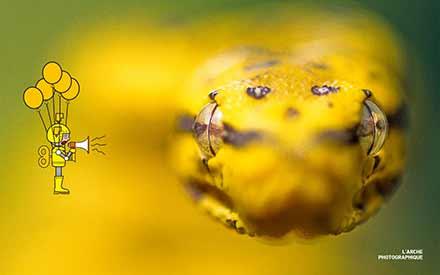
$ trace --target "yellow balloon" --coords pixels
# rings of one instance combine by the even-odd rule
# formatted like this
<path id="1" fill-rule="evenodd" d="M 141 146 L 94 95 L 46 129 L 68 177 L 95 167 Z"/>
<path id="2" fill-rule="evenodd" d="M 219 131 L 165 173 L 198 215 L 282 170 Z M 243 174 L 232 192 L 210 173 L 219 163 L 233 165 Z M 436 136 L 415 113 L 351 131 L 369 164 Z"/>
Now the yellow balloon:
<path id="1" fill-rule="evenodd" d="M 72 82 L 70 87 L 66 92 L 62 93 L 62 97 L 67 100 L 72 100 L 76 98 L 79 94 L 80 90 L 80 87 L 78 81 L 74 78 L 72 78 Z"/>
<path id="2" fill-rule="evenodd" d="M 62 74 L 62 69 L 60 65 L 57 63 L 52 61 L 47 63 L 46 63 L 43 68 L 42 73 L 43 77 L 48 83 L 52 84 L 56 83 L 61 80 Z"/>
<path id="3" fill-rule="evenodd" d="M 38 88 L 34 87 L 29 87 L 24 91 L 23 98 L 26 105 L 27 106 L 32 109 L 37 109 L 42 105 L 43 101 L 43 95 L 41 91 Z"/>
<path id="4" fill-rule="evenodd" d="M 36 87 L 41 91 L 43 95 L 43 99 L 46 101 L 52 98 L 54 93 L 52 85 L 45 81 L 44 77 L 37 82 Z"/>
<path id="5" fill-rule="evenodd" d="M 63 93 L 67 91 L 70 87 L 72 82 L 71 79 L 70 75 L 66 71 L 62 71 L 62 75 L 60 80 L 56 83 L 54 85 L 55 90 L 60 93 Z"/>

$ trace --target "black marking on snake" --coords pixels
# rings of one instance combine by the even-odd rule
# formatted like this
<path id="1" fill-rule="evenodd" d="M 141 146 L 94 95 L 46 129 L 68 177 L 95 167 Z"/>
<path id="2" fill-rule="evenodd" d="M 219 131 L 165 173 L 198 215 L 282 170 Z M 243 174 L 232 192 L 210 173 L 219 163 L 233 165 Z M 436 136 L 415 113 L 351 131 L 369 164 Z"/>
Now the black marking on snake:
<path id="1" fill-rule="evenodd" d="M 285 116 L 289 119 L 295 118 L 299 116 L 299 111 L 296 109 L 292 107 L 291 107 L 287 108 L 287 109 L 285 113 Z"/>
<path id="2" fill-rule="evenodd" d="M 235 51 L 247 54 L 252 53 L 261 55 L 264 54 L 268 55 L 271 54 L 275 54 L 275 53 L 268 49 L 263 47 L 252 45 L 241 45 L 243 46 L 238 46 L 232 49 L 232 51 Z"/>
<path id="3" fill-rule="evenodd" d="M 317 140 L 320 141 L 331 141 L 338 142 L 343 144 L 350 145 L 357 144 L 359 140 L 359 138 L 357 132 L 357 127 L 358 129 L 357 125 L 356 127 L 343 130 L 330 130 L 324 131 L 319 134 L 318 135 Z"/>
<path id="4" fill-rule="evenodd" d="M 315 85 L 313 87 L 312 85 L 311 91 L 314 95 L 321 96 L 326 95 L 330 93 L 336 93 L 339 91 L 340 87 L 337 87 L 326 85 L 321 86 Z"/>
<path id="5" fill-rule="evenodd" d="M 246 232 L 246 230 L 242 227 L 237 227 L 237 220 L 228 219 L 225 221 L 228 226 L 235 230 L 239 234 L 245 234 Z"/>
<path id="6" fill-rule="evenodd" d="M 322 70 L 326 70 L 330 67 L 328 65 L 324 63 L 319 63 L 314 62 L 310 63 L 310 66 L 313 68 Z"/>
<path id="7" fill-rule="evenodd" d="M 211 170 L 209 166 L 208 161 L 207 159 L 203 158 L 201 161 L 202 167 L 210 174 L 211 174 Z"/>
<path id="8" fill-rule="evenodd" d="M 198 137 L 204 133 L 208 127 L 208 125 L 204 124 L 203 124 L 196 122 L 193 126 L 193 130 L 196 136 Z"/>
<path id="9" fill-rule="evenodd" d="M 211 100 L 215 100 L 215 98 L 218 94 L 219 93 L 218 90 L 215 90 L 211 92 L 210 91 L 209 95 L 208 95 Z"/>
<path id="10" fill-rule="evenodd" d="M 372 170 L 373 172 L 377 169 L 379 165 L 381 160 L 379 156 L 375 156 L 374 159 L 373 169 Z"/>
<path id="11" fill-rule="evenodd" d="M 246 89 L 246 93 L 250 96 L 256 99 L 261 99 L 271 92 L 271 88 L 270 88 L 266 86 L 258 86 L 256 87 L 249 87 Z"/>
<path id="12" fill-rule="evenodd" d="M 186 188 L 191 196 L 196 202 L 200 200 L 205 195 L 209 195 L 221 202 L 226 207 L 232 209 L 233 207 L 232 199 L 225 193 L 221 190 L 214 186 L 206 182 L 203 182 L 197 179 L 191 178 L 186 180 L 186 184 L 187 188 Z"/>
<path id="13" fill-rule="evenodd" d="M 379 73 L 374 71 L 370 71 L 368 74 L 368 77 L 372 80 L 378 80 L 380 78 L 380 74 Z"/>
<path id="14" fill-rule="evenodd" d="M 362 211 L 365 210 L 365 200 L 364 196 L 365 192 L 360 191 L 362 192 L 356 195 L 360 197 L 354 197 L 353 202 L 353 207 L 357 209 Z"/>
<path id="15" fill-rule="evenodd" d="M 362 89 L 362 93 L 363 91 L 366 97 L 366 99 L 370 98 L 373 94 L 372 93 L 370 90 L 366 89 Z"/>
<path id="16" fill-rule="evenodd" d="M 409 126 L 409 110 L 407 104 L 404 103 L 393 113 L 387 116 L 388 123 L 390 127 L 390 128 L 407 129 Z"/>
<path id="17" fill-rule="evenodd" d="M 363 119 L 360 123 L 356 131 L 357 135 L 360 137 L 366 137 L 371 135 L 374 134 L 375 127 L 373 117 L 372 119 L 371 112 L 367 119 Z"/>
<path id="18" fill-rule="evenodd" d="M 227 144 L 229 144 L 238 147 L 242 147 L 246 145 L 251 142 L 262 139 L 263 135 L 261 132 L 255 131 L 249 130 L 251 131 L 239 131 L 235 129 L 230 125 L 226 123 L 224 123 L 224 128 L 223 141 Z"/>
<path id="19" fill-rule="evenodd" d="M 185 183 L 187 184 L 184 184 L 185 191 L 188 193 L 191 198 L 192 199 L 196 202 L 200 201 L 200 200 L 203 196 L 204 195 L 202 191 L 194 186 L 194 185 L 190 183 Z"/>
<path id="20" fill-rule="evenodd" d="M 389 178 L 378 180 L 374 183 L 374 185 L 378 193 L 385 199 L 389 199 L 398 188 L 402 181 L 402 176 L 400 175 L 396 175 L 394 176 Z"/>
<path id="21" fill-rule="evenodd" d="M 279 60 L 278 60 L 272 59 L 274 60 L 269 60 L 248 65 L 244 67 L 244 70 L 249 71 L 259 69 L 272 67 L 273 66 L 279 64 Z"/>
<path id="22" fill-rule="evenodd" d="M 194 116 L 187 114 L 183 114 L 178 116 L 175 124 L 177 125 L 175 127 L 177 131 L 182 132 L 192 132 L 194 122 L 195 118 Z"/>
<path id="23" fill-rule="evenodd" d="M 397 190 L 402 180 L 402 175 L 394 175 L 386 178 L 373 180 L 363 187 L 355 197 L 353 203 L 354 207 L 360 210 L 365 210 L 366 205 L 370 202 L 372 198 L 374 198 L 375 194 L 379 194 L 381 196 L 386 200 L 392 197 L 393 193 Z"/>

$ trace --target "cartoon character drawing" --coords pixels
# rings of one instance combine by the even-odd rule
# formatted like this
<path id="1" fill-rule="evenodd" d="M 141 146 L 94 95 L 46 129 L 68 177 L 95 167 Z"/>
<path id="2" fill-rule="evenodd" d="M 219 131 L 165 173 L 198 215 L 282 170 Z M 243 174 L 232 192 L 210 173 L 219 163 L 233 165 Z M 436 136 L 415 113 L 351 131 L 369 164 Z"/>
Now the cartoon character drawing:
<path id="1" fill-rule="evenodd" d="M 79 96 L 80 88 L 78 81 L 70 76 L 70 74 L 62 70 L 61 66 L 55 62 L 51 61 L 44 66 L 42 73 L 43 77 L 37 82 L 35 86 L 27 88 L 24 92 L 23 99 L 27 107 L 36 110 L 44 127 L 47 141 L 50 143 L 50 148 L 43 144 L 38 150 L 39 157 L 38 162 L 40 167 L 45 168 L 50 165 L 55 168 L 54 185 L 54 194 L 69 194 L 70 190 L 63 186 L 64 178 L 63 173 L 63 169 L 69 161 L 76 161 L 76 157 L 77 149 L 81 149 L 89 153 L 89 137 L 80 142 L 71 142 L 71 131 L 68 126 L 68 114 L 70 102 Z M 46 109 L 47 113 L 47 120 L 43 119 L 42 109 Z M 105 146 L 106 144 L 100 143 L 96 143 L 91 146 Z M 94 151 L 104 154 L 104 152 L 97 148 L 93 148 Z M 104 138 L 105 136 L 92 139 L 96 140 Z M 62 108 L 63 102 L 65 103 L 65 109 Z M 45 124 L 48 119 L 49 124 Z"/>

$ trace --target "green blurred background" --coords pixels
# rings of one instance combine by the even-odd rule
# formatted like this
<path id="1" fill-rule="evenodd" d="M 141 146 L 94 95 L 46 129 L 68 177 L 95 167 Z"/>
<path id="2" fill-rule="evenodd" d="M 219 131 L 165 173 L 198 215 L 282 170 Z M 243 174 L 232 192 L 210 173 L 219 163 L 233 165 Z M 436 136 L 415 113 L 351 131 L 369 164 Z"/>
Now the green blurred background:
<path id="1" fill-rule="evenodd" d="M 406 180 L 389 204 L 374 218 L 351 233 L 307 243 L 294 243 L 283 246 L 270 245 L 229 232 L 194 209 L 178 186 L 161 165 L 145 167 L 141 174 L 132 174 L 136 167 L 141 167 L 146 160 L 142 156 L 151 152 L 146 149 L 141 149 L 124 172 L 105 171 L 105 167 L 128 164 L 118 163 L 117 155 L 127 153 L 111 145 L 123 140 L 122 134 L 116 130 L 107 150 L 112 153 L 108 157 L 95 159 L 84 157 L 67 172 L 74 193 L 68 197 L 54 197 L 50 192 L 52 171 L 40 169 L 35 162 L 35 149 L 45 141 L 37 117 L 23 105 L 21 96 L 23 89 L 31 85 L 38 79 L 42 65 L 52 58 L 69 67 L 68 53 L 80 42 L 68 40 L 79 37 L 75 33 L 79 30 L 89 30 L 106 22 L 114 22 L 116 27 L 132 15 L 168 24 L 172 22 L 184 22 L 224 11 L 253 9 L 259 1 L 196 0 L 174 1 L 136 1 L 128 0 L 119 2 L 97 1 L 3 1 L 0 5 L 1 60 L 0 125 L 0 154 L 2 163 L 0 169 L 0 274 L 287 274 L 434 274 L 439 272 L 438 260 L 440 223 L 438 216 L 440 189 L 437 176 L 440 147 L 437 143 L 440 137 L 437 118 L 440 114 L 438 83 L 440 26 L 436 1 L 304 1 L 328 7 L 354 5 L 374 11 L 390 22 L 406 44 L 411 60 L 409 71 L 414 83 L 408 92 L 412 115 L 411 154 Z M 112 134 L 112 117 L 115 113 L 129 124 L 139 122 L 142 114 L 124 114 L 115 101 L 114 106 L 97 106 L 87 95 L 87 81 L 81 83 L 84 90 L 78 101 L 82 110 L 72 111 L 72 126 L 87 135 Z M 420 262 L 377 262 L 377 254 L 395 254 L 406 248 L 424 249 L 424 260 Z M 100 114 L 102 122 L 90 114 L 90 109 Z M 160 175 L 159 180 L 150 175 Z"/>

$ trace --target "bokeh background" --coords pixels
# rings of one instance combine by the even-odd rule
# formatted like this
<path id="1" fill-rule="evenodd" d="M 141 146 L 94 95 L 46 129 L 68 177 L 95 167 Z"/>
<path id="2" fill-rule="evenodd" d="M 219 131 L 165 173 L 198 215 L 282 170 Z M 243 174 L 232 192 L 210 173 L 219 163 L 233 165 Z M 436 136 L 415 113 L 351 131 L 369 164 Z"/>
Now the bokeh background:
<path id="1" fill-rule="evenodd" d="M 169 172 L 163 150 L 168 141 L 161 138 L 166 127 L 152 125 L 157 109 L 145 110 L 139 97 L 146 85 L 162 77 L 160 67 L 148 78 L 133 76 L 133 71 L 141 75 L 148 60 L 143 53 L 143 47 L 153 39 L 146 34 L 156 31 L 151 26 L 183 25 L 192 21 L 230 11 L 245 11 L 257 8 L 260 1 L 196 0 L 168 1 L 78 1 L 69 2 L 53 1 L 3 1 L 0 5 L 0 84 L 0 274 L 310 274 L 436 274 L 440 271 L 438 262 L 440 222 L 438 215 L 440 190 L 437 170 L 440 155 L 438 117 L 440 113 L 438 86 L 440 28 L 436 1 L 312 1 L 326 8 L 349 6 L 359 7 L 374 11 L 391 23 L 407 48 L 411 63 L 409 68 L 412 84 L 408 92 L 412 115 L 410 158 L 406 180 L 389 204 L 375 217 L 349 234 L 306 242 L 295 242 L 285 245 L 268 244 L 226 230 L 201 213 L 191 204 L 178 183 Z M 25 107 L 22 101 L 22 91 L 39 79 L 42 65 L 53 58 L 81 81 L 82 93 L 70 110 L 71 128 L 76 139 L 107 134 L 107 156 L 78 154 L 78 163 L 66 167 L 66 184 L 73 193 L 66 197 L 52 195 L 52 169 L 40 169 L 36 162 L 36 149 L 45 142 L 43 130 L 36 114 Z M 377 254 L 397 254 L 405 248 L 424 249 L 424 260 L 419 262 L 377 261 Z M 96 94 L 97 80 L 111 83 L 107 92 Z M 163 38 L 162 43 L 179 40 L 178 27 L 172 39 Z M 166 108 L 160 111 L 166 116 Z"/>

